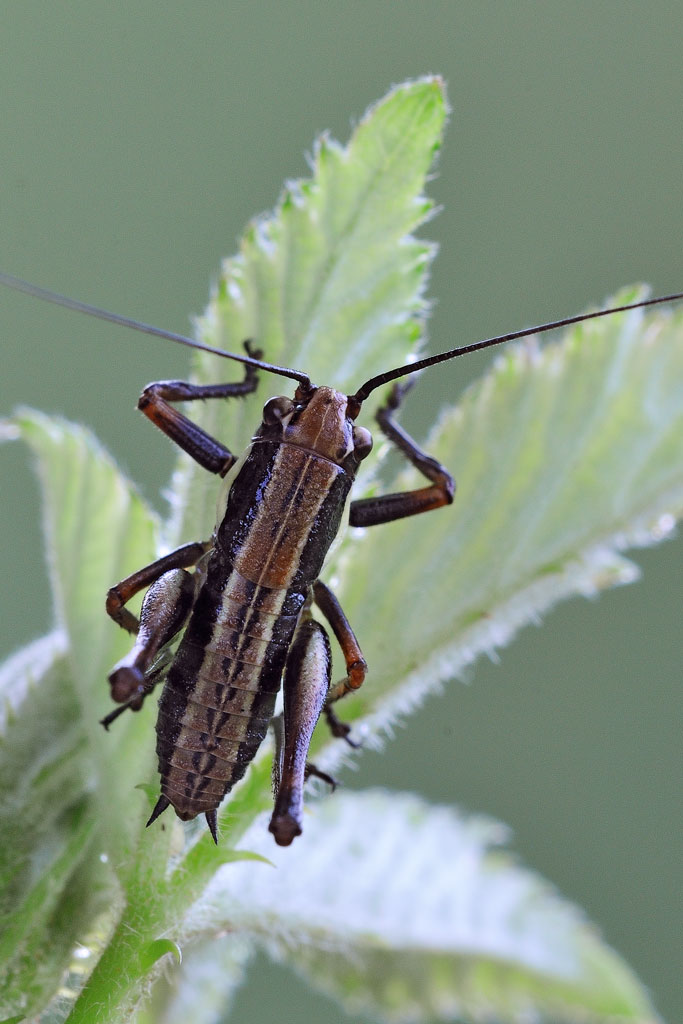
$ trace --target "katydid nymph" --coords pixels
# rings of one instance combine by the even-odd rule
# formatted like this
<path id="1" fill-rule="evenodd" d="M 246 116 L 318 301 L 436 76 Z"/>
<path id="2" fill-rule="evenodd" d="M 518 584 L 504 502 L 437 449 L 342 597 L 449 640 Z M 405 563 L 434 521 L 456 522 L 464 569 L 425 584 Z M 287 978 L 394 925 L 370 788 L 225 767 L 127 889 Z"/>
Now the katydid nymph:
<path id="1" fill-rule="evenodd" d="M 278 844 L 288 846 L 302 830 L 304 781 L 311 774 L 333 781 L 307 761 L 313 728 L 322 714 L 334 735 L 350 742 L 349 729 L 336 715 L 336 702 L 362 685 L 367 669 L 360 645 L 336 597 L 320 577 L 325 557 L 338 531 L 358 467 L 373 449 L 370 430 L 356 423 L 366 399 L 376 389 L 392 383 L 375 416 L 378 428 L 425 479 L 425 487 L 350 501 L 349 523 L 367 528 L 450 505 L 456 487 L 450 472 L 421 448 L 398 423 L 395 415 L 414 373 L 468 353 L 603 316 L 681 299 L 681 293 L 575 316 L 475 342 L 390 369 L 362 383 L 352 395 L 312 383 L 305 371 L 269 364 L 255 342 L 244 342 L 245 353 L 233 353 L 67 298 L 2 273 L 0 283 L 46 301 L 224 357 L 245 365 L 243 380 L 207 385 L 164 380 L 145 387 L 137 407 L 201 467 L 226 480 L 225 500 L 211 538 L 184 544 L 110 588 L 105 608 L 112 619 L 136 638 L 132 649 L 109 673 L 111 696 L 119 706 L 102 720 L 106 728 L 126 709 L 137 711 L 158 683 L 163 682 L 156 728 L 161 792 L 147 825 L 170 806 L 183 821 L 204 814 L 214 840 L 218 841 L 217 810 L 224 797 L 245 773 L 273 720 L 277 695 L 283 687 L 282 738 L 275 756 L 276 796 L 269 828 Z M 255 390 L 259 373 L 270 373 L 296 381 L 294 395 L 269 398 L 246 452 L 240 458 L 176 409 L 173 403 L 238 397 Z M 345 660 L 345 675 L 333 682 L 330 642 L 324 626 L 311 614 L 314 605 L 331 627 Z M 139 619 L 126 607 L 130 599 L 146 588 Z M 182 633 L 176 651 L 169 645 Z"/>

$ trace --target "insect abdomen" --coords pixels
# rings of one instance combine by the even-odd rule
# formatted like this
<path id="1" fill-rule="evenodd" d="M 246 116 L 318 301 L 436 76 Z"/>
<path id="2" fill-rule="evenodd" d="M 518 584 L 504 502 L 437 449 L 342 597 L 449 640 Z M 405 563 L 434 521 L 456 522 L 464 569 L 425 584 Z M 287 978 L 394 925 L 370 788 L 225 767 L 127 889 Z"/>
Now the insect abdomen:
<path id="1" fill-rule="evenodd" d="M 156 742 L 163 793 L 184 821 L 216 808 L 229 790 L 242 777 L 265 736 L 272 715 L 285 663 L 302 607 L 337 529 L 351 481 L 340 467 L 310 451 L 287 443 L 254 442 L 229 493 L 225 515 L 218 528 L 205 579 L 166 681 L 159 705 Z"/>
<path id="2" fill-rule="evenodd" d="M 205 584 L 171 668 L 160 700 L 157 727 L 157 749 L 163 794 L 170 800 L 179 816 L 185 820 L 217 807 L 230 788 L 241 778 L 263 740 L 272 717 L 281 676 L 298 615 L 275 613 L 259 608 L 259 587 L 247 604 L 243 599 L 248 583 L 234 571 L 229 574 L 223 593 L 215 594 L 210 576 Z M 288 592 L 267 592 L 268 604 L 284 606 Z"/>

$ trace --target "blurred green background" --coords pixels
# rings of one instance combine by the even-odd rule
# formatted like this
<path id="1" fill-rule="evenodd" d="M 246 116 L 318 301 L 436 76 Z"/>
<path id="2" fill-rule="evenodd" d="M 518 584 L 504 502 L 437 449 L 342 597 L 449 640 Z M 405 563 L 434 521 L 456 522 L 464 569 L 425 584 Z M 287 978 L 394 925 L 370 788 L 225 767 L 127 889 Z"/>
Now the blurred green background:
<path id="1" fill-rule="evenodd" d="M 4 269 L 73 296 L 182 332 L 205 303 L 210 279 L 252 215 L 273 205 L 283 178 L 303 176 L 314 135 L 325 128 L 345 142 L 353 122 L 396 81 L 433 71 L 447 79 L 453 114 L 431 193 L 444 209 L 423 233 L 441 244 L 429 293 L 435 300 L 429 342 L 436 350 L 578 311 L 626 283 L 644 279 L 659 293 L 682 289 L 683 7 L 672 3 L 456 2 L 254 3 L 40 3 L 12 0 L 3 4 L 0 49 L 1 124 L 0 263 Z M 681 539 L 637 555 L 645 580 L 590 602 L 576 600 L 556 610 L 540 630 L 527 629 L 495 664 L 478 663 L 465 686 L 455 683 L 411 720 L 382 755 L 366 753 L 343 781 L 350 786 L 388 785 L 496 815 L 515 828 L 515 850 L 584 908 L 650 987 L 662 1015 L 677 1020 L 681 1002 L 679 890 L 681 863 L 677 691 L 681 661 Z M 0 412 L 25 402 L 90 424 L 158 508 L 173 458 L 170 446 L 133 410 L 139 389 L 150 380 L 187 374 L 184 351 L 3 292 L 0 296 Z M 3 655 L 48 628 L 50 612 L 41 545 L 38 494 L 25 449 L 11 444 L 0 451 L 3 575 L 0 650 Z M 282 1007 L 303 1021 L 349 1019 L 286 972 L 259 959 L 236 1006 L 235 1019 L 282 1020 Z M 467 364 L 434 369 L 416 389 L 405 419 L 419 434 L 487 361 L 473 356 Z M 354 623 L 361 637 L 372 623 Z"/>

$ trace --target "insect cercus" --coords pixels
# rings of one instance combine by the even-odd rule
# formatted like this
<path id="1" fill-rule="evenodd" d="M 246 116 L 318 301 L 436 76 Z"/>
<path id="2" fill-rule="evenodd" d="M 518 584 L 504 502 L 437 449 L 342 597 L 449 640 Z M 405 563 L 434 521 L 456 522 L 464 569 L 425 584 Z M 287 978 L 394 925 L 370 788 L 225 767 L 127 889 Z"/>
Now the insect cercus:
<path id="1" fill-rule="evenodd" d="M 681 299 L 682 293 L 568 318 L 463 346 L 383 372 L 362 384 L 352 396 L 313 383 L 305 373 L 263 362 L 261 352 L 245 343 L 246 355 L 232 354 L 67 298 L 0 272 L 1 284 L 81 312 L 215 353 L 246 365 L 243 381 L 205 385 L 171 381 L 152 383 L 143 390 L 138 405 L 147 417 L 205 469 L 223 478 L 236 467 L 211 539 L 183 545 L 110 588 L 105 608 L 114 621 L 137 637 L 131 651 L 110 672 L 111 696 L 120 706 L 102 720 L 106 727 L 125 709 L 138 710 L 157 683 L 164 679 L 156 727 L 161 793 L 147 825 L 171 805 L 183 821 L 203 813 L 217 842 L 217 808 L 254 758 L 270 724 L 281 684 L 284 692 L 284 738 L 275 757 L 276 799 L 269 827 L 278 845 L 289 845 L 302 830 L 303 786 L 309 773 L 331 780 L 307 761 L 312 732 L 322 713 L 335 736 L 348 738 L 349 729 L 335 714 L 334 703 L 363 684 L 367 667 L 355 635 L 337 599 L 319 577 L 328 550 L 338 530 L 358 466 L 372 450 L 371 433 L 355 423 L 368 396 L 379 387 L 433 365 L 467 353 L 616 312 Z M 407 385 L 395 383 L 375 416 L 379 429 L 428 481 L 417 490 L 351 501 L 349 520 L 352 526 L 374 526 L 451 504 L 456 484 L 447 469 L 423 451 L 394 419 Z M 174 402 L 236 397 L 255 390 L 259 370 L 296 380 L 294 396 L 270 398 L 245 455 L 240 459 L 172 406 Z M 323 626 L 310 614 L 314 603 L 333 630 L 345 659 L 346 676 L 332 683 L 330 642 Z M 139 620 L 125 607 L 131 598 L 147 587 Z M 184 629 L 177 651 L 171 654 L 168 645 Z"/>

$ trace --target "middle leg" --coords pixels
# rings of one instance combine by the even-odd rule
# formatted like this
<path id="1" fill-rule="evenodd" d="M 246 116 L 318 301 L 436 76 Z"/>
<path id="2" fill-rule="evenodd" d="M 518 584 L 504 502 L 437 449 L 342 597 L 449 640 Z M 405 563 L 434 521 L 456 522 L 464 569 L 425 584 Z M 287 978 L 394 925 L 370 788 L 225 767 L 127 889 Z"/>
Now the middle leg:
<path id="1" fill-rule="evenodd" d="M 349 693 L 358 690 L 363 683 L 367 672 L 367 664 L 363 656 L 361 648 L 350 624 L 336 596 L 320 579 L 313 584 L 313 594 L 315 602 L 330 624 L 344 656 L 347 676 L 329 688 L 323 712 L 332 733 L 335 737 L 344 739 L 352 746 L 358 745 L 349 739 L 351 727 L 339 719 L 331 705 Z"/>
<path id="2" fill-rule="evenodd" d="M 416 469 L 431 482 L 428 486 L 412 491 L 395 493 L 357 500 L 351 503 L 349 523 L 353 526 L 363 527 L 385 523 L 432 510 L 452 503 L 455 491 L 455 481 L 443 465 L 423 451 L 404 429 L 394 419 L 392 413 L 398 409 L 402 400 L 412 383 L 398 383 L 394 385 L 385 404 L 379 408 L 376 418 L 382 432 L 405 456 Z"/>

